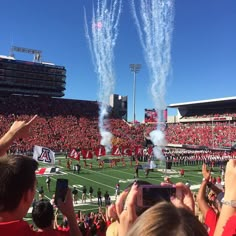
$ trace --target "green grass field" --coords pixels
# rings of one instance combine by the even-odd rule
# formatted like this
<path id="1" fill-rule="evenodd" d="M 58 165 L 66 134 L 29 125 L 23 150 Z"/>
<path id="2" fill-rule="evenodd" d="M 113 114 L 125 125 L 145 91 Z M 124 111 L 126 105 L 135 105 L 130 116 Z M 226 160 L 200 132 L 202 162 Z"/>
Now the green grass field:
<path id="1" fill-rule="evenodd" d="M 55 187 L 57 178 L 67 178 L 69 181 L 69 185 L 71 189 L 75 185 L 79 191 L 79 203 L 75 207 L 75 211 L 80 210 L 84 212 L 90 212 L 92 211 L 97 212 L 98 208 L 96 194 L 99 187 L 104 195 L 107 190 L 110 195 L 112 200 L 114 201 L 115 187 L 119 181 L 121 187 L 121 191 L 125 189 L 127 185 L 134 181 L 134 168 L 135 162 L 133 162 L 133 166 L 131 166 L 127 159 L 125 168 L 120 161 L 114 168 L 110 168 L 109 164 L 106 162 L 104 168 L 99 168 L 96 159 L 90 161 L 89 159 L 88 163 L 92 162 L 94 168 L 90 169 L 89 166 L 85 168 L 83 166 L 83 161 L 80 162 L 81 170 L 79 174 L 73 172 L 73 170 L 68 170 L 66 167 L 66 161 L 65 157 L 57 157 L 57 160 L 60 160 L 60 165 L 56 166 L 60 168 L 60 174 L 51 175 L 51 192 L 47 191 L 46 184 L 46 180 L 47 176 L 45 175 L 37 177 L 38 183 L 38 188 L 43 185 L 45 194 L 45 198 L 50 199 L 55 191 Z M 184 183 L 188 181 L 191 185 L 192 191 L 197 191 L 202 180 L 201 165 L 196 165 L 194 166 L 177 166 L 179 167 L 172 166 L 171 173 L 166 173 L 158 170 L 158 168 L 151 172 L 150 172 L 148 177 L 145 177 L 144 170 L 140 169 L 139 172 L 139 179 L 148 181 L 153 184 L 160 184 L 163 180 L 166 175 L 170 177 L 172 182 L 182 182 Z M 91 185 L 94 190 L 94 198 L 92 202 L 88 198 L 85 204 L 81 204 L 82 188 L 85 184 L 87 191 Z M 214 168 L 213 176 L 217 177 L 220 173 L 219 168 Z M 185 171 L 185 176 L 180 178 L 179 171 L 182 167 Z M 28 214 L 26 218 L 30 220 L 30 214 Z M 73 160 L 72 165 L 77 163 L 77 161 Z M 38 199 L 38 193 L 36 193 L 36 199 Z M 156 162 L 157 165 L 161 163 Z M 139 163 L 142 165 L 143 163 Z"/>

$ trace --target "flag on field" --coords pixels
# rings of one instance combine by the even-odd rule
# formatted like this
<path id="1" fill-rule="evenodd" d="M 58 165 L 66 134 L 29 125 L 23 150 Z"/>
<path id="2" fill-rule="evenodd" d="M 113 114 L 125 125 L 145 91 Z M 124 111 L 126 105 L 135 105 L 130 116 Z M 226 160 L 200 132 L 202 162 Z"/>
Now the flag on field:
<path id="1" fill-rule="evenodd" d="M 121 156 L 121 152 L 118 146 L 113 146 L 112 149 L 112 155 L 117 156 Z"/>
<path id="2" fill-rule="evenodd" d="M 93 158 L 93 154 L 91 150 L 82 149 L 81 153 L 84 159 L 92 159 Z"/>
<path id="3" fill-rule="evenodd" d="M 77 152 L 76 149 L 72 149 L 68 156 L 68 157 L 79 161 L 80 159 L 80 152 Z"/>
<path id="4" fill-rule="evenodd" d="M 94 152 L 97 157 L 104 156 L 106 155 L 106 151 L 104 146 L 99 146 L 99 147 L 94 149 Z"/>
<path id="5" fill-rule="evenodd" d="M 143 148 L 138 146 L 136 146 L 135 149 L 135 155 L 137 156 L 141 156 L 139 157 L 143 156 Z"/>
<path id="6" fill-rule="evenodd" d="M 33 158 L 34 159 L 38 162 L 50 164 L 54 165 L 55 163 L 55 153 L 51 150 L 48 148 L 35 145 L 34 147 Z"/>
<path id="7" fill-rule="evenodd" d="M 149 147 L 148 149 L 148 153 L 150 156 L 153 155 L 153 147 Z"/>
<path id="8" fill-rule="evenodd" d="M 128 147 L 124 147 L 123 145 L 122 150 L 122 155 L 127 156 L 132 156 L 132 150 Z"/>

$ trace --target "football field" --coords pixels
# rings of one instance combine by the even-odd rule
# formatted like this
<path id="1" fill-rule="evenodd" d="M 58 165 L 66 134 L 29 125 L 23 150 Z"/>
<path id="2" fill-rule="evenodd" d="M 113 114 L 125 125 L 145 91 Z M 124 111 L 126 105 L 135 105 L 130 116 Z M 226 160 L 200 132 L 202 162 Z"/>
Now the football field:
<path id="1" fill-rule="evenodd" d="M 87 161 L 88 166 L 84 167 L 84 162 L 80 160 L 81 169 L 79 173 L 73 171 L 73 166 L 79 162 L 72 159 L 71 169 L 68 169 L 66 165 L 67 160 L 63 157 L 57 157 L 57 164 L 56 166 L 58 171 L 53 173 L 37 175 L 37 190 L 43 185 L 45 196 L 45 198 L 50 200 L 55 191 L 56 182 L 57 178 L 65 178 L 69 180 L 69 186 L 71 189 L 75 186 L 79 192 L 79 203 L 74 205 L 75 211 L 80 210 L 83 212 L 97 212 L 98 210 L 97 198 L 96 197 L 98 188 L 100 188 L 103 196 L 107 190 L 113 203 L 115 200 L 115 186 L 119 182 L 121 191 L 125 189 L 127 185 L 131 183 L 135 180 L 134 175 L 134 168 L 135 162 L 134 160 L 131 167 L 130 162 L 126 159 L 126 166 L 122 166 L 122 162 L 118 162 L 116 167 L 111 168 L 109 163 L 105 163 L 103 168 L 99 168 L 97 160 L 94 159 Z M 151 170 L 146 178 L 144 169 L 139 169 L 139 177 L 138 179 L 147 181 L 153 184 L 160 184 L 163 180 L 165 176 L 169 176 L 173 183 L 181 182 L 185 183 L 190 182 L 192 192 L 197 192 L 197 191 L 202 180 L 201 165 L 183 166 L 172 166 L 172 170 L 166 170 L 164 167 L 164 163 L 155 162 L 158 166 L 152 172 Z M 87 198 L 86 203 L 81 203 L 82 191 L 83 186 L 86 186 L 87 190 Z M 51 178 L 51 187 L 50 192 L 47 190 L 46 179 L 49 174 Z M 92 203 L 89 198 L 88 191 L 90 186 L 94 189 L 93 198 Z M 214 168 L 212 175 L 216 177 L 220 175 L 220 168 Z M 182 167 L 185 171 L 184 176 L 180 176 L 179 172 Z M 39 166 L 45 168 L 49 169 L 53 166 Z M 30 209 L 27 219 L 30 219 Z M 140 162 L 140 166 L 147 164 Z M 36 198 L 38 201 L 38 191 L 36 194 Z M 92 168 L 90 168 L 90 163 L 92 163 Z M 104 197 L 103 202 L 104 204 Z"/>

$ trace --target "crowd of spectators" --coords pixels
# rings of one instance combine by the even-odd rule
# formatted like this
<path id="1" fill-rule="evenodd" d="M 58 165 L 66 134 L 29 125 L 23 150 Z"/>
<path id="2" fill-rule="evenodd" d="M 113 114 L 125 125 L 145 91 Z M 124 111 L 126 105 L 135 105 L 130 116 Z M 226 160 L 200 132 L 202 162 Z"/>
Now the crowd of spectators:
<path id="1" fill-rule="evenodd" d="M 236 122 L 232 121 L 230 122 L 224 121 L 222 122 L 204 122 L 198 123 L 194 122 L 188 123 L 181 123 L 169 124 L 167 129 L 166 136 L 168 143 L 175 144 L 182 144 L 197 145 L 211 147 L 231 147 L 234 142 L 235 142 L 236 138 Z"/>
<path id="2" fill-rule="evenodd" d="M 74 148 L 85 148 L 91 150 L 99 146 L 101 138 L 98 127 L 98 115 L 99 109 L 97 101 L 88 101 L 54 98 L 23 96 L 12 95 L 7 97 L 0 97 L 0 135 L 4 134 L 12 122 L 17 119 L 26 120 L 30 118 L 34 114 L 38 114 L 38 118 L 32 128 L 34 133 L 34 137 L 29 137 L 25 140 L 19 139 L 15 141 L 11 147 L 13 153 L 20 153 L 33 150 L 33 145 L 45 146 L 55 151 L 69 151 Z M 197 145 L 211 147 L 231 147 L 236 139 L 236 122 L 232 121 L 197 122 L 173 123 L 169 123 L 166 128 L 165 132 L 167 143 L 172 144 L 180 144 Z M 119 146 L 129 146 L 132 150 L 136 147 L 145 145 L 145 139 L 151 131 L 157 129 L 155 124 L 141 124 L 132 125 L 123 120 L 114 118 L 111 114 L 109 118 L 109 129 L 113 135 L 112 144 Z"/>
<path id="3" fill-rule="evenodd" d="M 17 138 L 25 139 L 30 134 L 30 127 L 33 127 L 37 120 L 37 115 L 36 115 L 28 121 L 14 121 L 7 132 L 0 138 L 0 200 L 1 204 L 0 211 L 0 231 L 1 235 L 17 235 L 66 236 L 113 235 L 124 236 L 145 235 L 149 236 L 156 235 L 180 235 L 203 236 L 207 235 L 222 236 L 228 236 L 235 235 L 236 231 L 236 190 L 235 186 L 236 170 L 236 160 L 232 159 L 227 162 L 224 179 L 224 186 L 220 179 L 216 181 L 205 163 L 202 166 L 202 174 L 203 178 L 196 197 L 190 189 L 189 184 L 166 182 L 161 183 L 161 187 L 170 187 L 175 189 L 175 194 L 169 196 L 169 201 L 163 201 L 163 199 L 151 206 L 144 204 L 138 205 L 138 199 L 142 196 L 140 191 L 142 185 L 152 185 L 144 181 L 136 180 L 121 193 L 114 204 L 110 205 L 106 210 L 107 214 L 104 214 L 100 207 L 97 213 L 83 214 L 79 212 L 75 215 L 73 204 L 72 191 L 68 189 L 64 200 L 58 198 L 56 206 L 63 216 L 63 222 L 61 226 L 57 223 L 57 215 L 56 210 L 54 215 L 53 205 L 49 202 L 42 199 L 38 202 L 34 202 L 36 186 L 36 178 L 35 171 L 39 164 L 33 159 L 26 156 L 18 155 L 12 156 L 6 155 L 6 151 Z M 23 220 L 23 219 L 32 203 L 33 202 L 33 209 L 32 215 L 36 229 Z M 202 216 L 201 220 L 195 217 L 197 207 Z"/>
<path id="4" fill-rule="evenodd" d="M 33 222 L 32 227 L 33 231 L 40 232 L 51 231 L 55 229 L 60 232 L 70 232 L 70 225 L 68 224 L 68 220 L 66 216 L 61 213 L 58 209 L 56 205 L 51 204 L 49 200 L 45 199 L 41 199 L 41 200 L 34 202 L 33 207 L 32 214 L 32 218 Z M 112 222 L 110 217 L 108 217 L 107 212 L 103 210 L 100 206 L 96 212 L 85 213 L 79 210 L 77 212 L 75 215 L 77 225 L 81 232 L 82 236 L 94 236 L 98 235 L 101 236 L 105 236 L 107 228 Z"/>
<path id="5" fill-rule="evenodd" d="M 73 148 L 82 148 L 93 149 L 100 145 L 100 141 L 101 137 L 99 133 L 98 122 L 98 110 L 99 110 L 97 102 L 83 101 L 53 98 L 46 98 L 23 96 L 18 96 L 13 96 L 0 98 L 0 136 L 8 129 L 10 124 L 16 119 L 27 120 L 34 114 L 38 114 L 38 118 L 32 128 L 35 135 L 24 140 L 16 140 L 11 148 L 12 152 L 19 152 L 32 151 L 32 147 L 36 143 L 41 146 L 45 146 L 55 151 L 67 151 Z M 113 144 L 116 145 L 128 144 L 132 147 L 143 144 L 144 140 L 143 131 L 145 127 L 141 125 L 137 126 L 132 126 L 123 120 L 110 117 L 109 121 L 110 129 L 113 134 Z"/>
<path id="6" fill-rule="evenodd" d="M 220 109 L 211 109 L 199 110 L 198 111 L 194 109 L 195 110 L 190 110 L 181 118 L 194 119 L 209 118 L 214 120 L 216 118 L 236 117 L 236 112 L 232 105 L 230 109 L 225 109 L 225 108 L 220 111 L 218 110 Z"/>

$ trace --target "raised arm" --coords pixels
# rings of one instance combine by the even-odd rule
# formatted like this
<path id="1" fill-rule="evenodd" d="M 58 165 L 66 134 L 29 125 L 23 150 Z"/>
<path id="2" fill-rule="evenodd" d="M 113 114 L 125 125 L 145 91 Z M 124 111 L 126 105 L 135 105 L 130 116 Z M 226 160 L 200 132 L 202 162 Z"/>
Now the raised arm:
<path id="1" fill-rule="evenodd" d="M 73 203 L 72 194 L 70 189 L 68 189 L 66 196 L 65 202 L 62 202 L 59 198 L 58 203 L 58 207 L 61 212 L 67 217 L 70 228 L 70 235 L 73 236 L 82 236 L 82 234 L 78 226 L 75 213 L 74 210 Z"/>
<path id="2" fill-rule="evenodd" d="M 136 199 L 138 192 L 138 184 L 135 182 L 132 186 L 130 190 L 131 191 L 124 190 L 119 196 L 115 204 L 111 204 L 108 208 L 108 216 L 114 218 L 112 219 L 116 219 L 118 231 L 119 236 L 126 236 L 129 230 L 137 218 L 136 211 Z"/>
<path id="3" fill-rule="evenodd" d="M 180 207 L 185 208 L 192 212 L 194 215 L 195 211 L 195 205 L 193 195 L 190 189 L 184 184 L 180 182 L 178 183 L 176 183 L 176 195 L 175 197 L 171 197 L 171 202 L 178 208 Z"/>
<path id="4" fill-rule="evenodd" d="M 234 159 L 233 159 L 228 161 L 226 168 L 225 177 L 225 193 L 221 211 L 216 228 L 214 236 L 229 235 L 233 235 L 224 232 L 223 234 L 223 231 L 232 230 L 235 234 L 236 230 L 235 218 L 233 224 L 232 222 L 227 224 L 228 220 L 236 214 L 236 189 L 235 185 L 236 175 L 236 160 Z"/>
<path id="5" fill-rule="evenodd" d="M 207 168 L 206 164 L 203 164 L 202 167 L 202 174 L 204 179 L 203 180 L 198 191 L 197 197 L 197 201 L 200 209 L 205 219 L 208 209 L 209 211 L 210 206 L 208 204 L 206 200 L 206 189 L 208 182 L 210 178 L 210 172 Z"/>
<path id="6" fill-rule="evenodd" d="M 31 120 L 27 122 L 25 121 L 15 121 L 10 128 L 4 135 L 0 140 L 0 157 L 4 155 L 5 154 L 12 143 L 16 138 L 21 138 L 28 136 L 29 134 L 30 127 L 33 123 L 37 117 L 37 115 L 35 115 Z"/>

